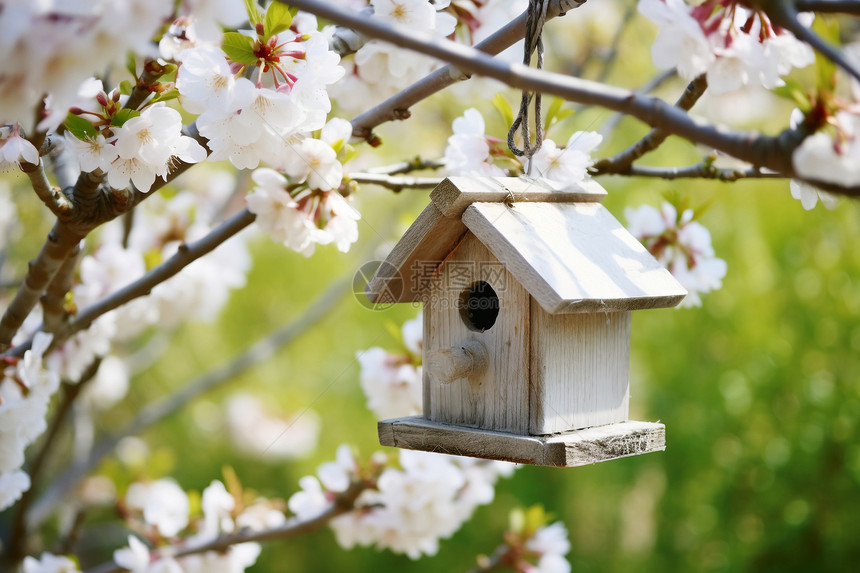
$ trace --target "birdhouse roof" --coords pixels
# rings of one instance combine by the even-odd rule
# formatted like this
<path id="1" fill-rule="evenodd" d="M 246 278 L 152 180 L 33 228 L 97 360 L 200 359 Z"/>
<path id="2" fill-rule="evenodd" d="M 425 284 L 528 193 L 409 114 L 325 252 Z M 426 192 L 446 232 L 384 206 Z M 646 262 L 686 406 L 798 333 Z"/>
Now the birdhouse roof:
<path id="1" fill-rule="evenodd" d="M 607 192 L 592 179 L 564 191 L 546 189 L 536 181 L 522 178 L 450 177 L 431 192 L 431 202 L 407 231 L 368 283 L 365 291 L 372 302 L 380 303 L 421 301 L 429 279 L 438 272 L 445 259 L 457 246 L 467 232 L 473 233 L 525 288 L 544 310 L 551 313 L 605 312 L 676 306 L 687 292 L 662 265 L 599 203 Z"/>

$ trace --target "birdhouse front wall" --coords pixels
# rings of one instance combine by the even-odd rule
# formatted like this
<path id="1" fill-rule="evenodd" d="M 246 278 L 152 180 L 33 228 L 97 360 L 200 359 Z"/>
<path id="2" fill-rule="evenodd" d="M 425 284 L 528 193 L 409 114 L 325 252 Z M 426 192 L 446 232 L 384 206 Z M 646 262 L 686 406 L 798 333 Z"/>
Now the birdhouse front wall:
<path id="1" fill-rule="evenodd" d="M 475 236 L 468 232 L 440 267 L 424 297 L 424 418 L 437 422 L 526 435 L 529 431 L 529 294 Z M 482 320 L 488 319 L 481 308 L 474 308 L 474 323 L 470 323 L 469 310 L 463 308 L 471 291 L 479 283 L 487 283 L 497 299 L 498 314 L 490 327 L 481 332 Z M 465 352 L 481 347 L 486 350 L 486 368 L 479 373 L 448 379 L 461 374 L 450 366 Z M 493 303 L 487 290 L 477 302 Z"/>
<path id="2" fill-rule="evenodd" d="M 530 352 L 530 370 L 532 385 L 530 412 L 531 416 L 530 435 L 543 435 L 627 421 L 629 405 L 629 361 L 631 312 L 568 314 L 549 314 L 532 298 L 530 320 L 531 343 Z"/>

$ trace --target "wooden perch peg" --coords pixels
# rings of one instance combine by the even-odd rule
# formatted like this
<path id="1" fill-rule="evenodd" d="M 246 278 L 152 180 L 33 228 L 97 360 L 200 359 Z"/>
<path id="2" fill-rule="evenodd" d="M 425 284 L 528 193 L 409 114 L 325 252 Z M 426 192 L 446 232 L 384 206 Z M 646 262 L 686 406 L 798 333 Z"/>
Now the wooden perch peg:
<path id="1" fill-rule="evenodd" d="M 431 353 L 428 362 L 428 370 L 438 383 L 448 384 L 466 377 L 474 390 L 480 383 L 480 377 L 487 371 L 489 364 L 489 357 L 487 349 L 482 342 L 474 340 L 466 340 L 447 349 Z"/>

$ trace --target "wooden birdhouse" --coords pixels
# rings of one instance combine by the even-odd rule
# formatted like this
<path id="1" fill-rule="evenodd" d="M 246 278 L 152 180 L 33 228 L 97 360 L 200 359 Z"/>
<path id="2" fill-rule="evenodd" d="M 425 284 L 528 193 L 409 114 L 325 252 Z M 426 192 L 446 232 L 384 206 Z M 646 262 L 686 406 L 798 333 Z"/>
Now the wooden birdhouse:
<path id="1" fill-rule="evenodd" d="M 632 310 L 676 306 L 687 292 L 600 203 L 606 192 L 596 181 L 586 181 L 567 191 L 551 191 L 528 179 L 450 177 L 431 192 L 431 201 L 367 284 L 367 295 L 374 303 L 423 302 L 423 415 L 379 421 L 380 442 L 384 445 L 540 465 L 569 467 L 665 449 L 665 429 L 662 424 L 628 420 L 630 327 Z"/>

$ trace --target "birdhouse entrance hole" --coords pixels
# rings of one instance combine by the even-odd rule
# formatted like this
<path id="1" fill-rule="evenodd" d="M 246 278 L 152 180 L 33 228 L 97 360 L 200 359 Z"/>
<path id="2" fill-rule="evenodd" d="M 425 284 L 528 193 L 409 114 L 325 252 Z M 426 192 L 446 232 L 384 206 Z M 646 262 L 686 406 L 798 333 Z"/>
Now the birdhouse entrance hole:
<path id="1" fill-rule="evenodd" d="M 500 305 L 498 296 L 490 284 L 485 281 L 479 281 L 464 290 L 460 297 L 460 316 L 467 327 L 474 331 L 483 332 L 491 328 L 495 323 L 499 313 Z"/>

